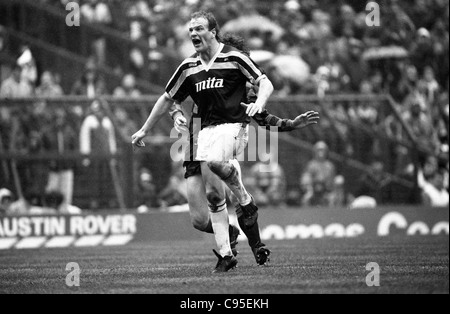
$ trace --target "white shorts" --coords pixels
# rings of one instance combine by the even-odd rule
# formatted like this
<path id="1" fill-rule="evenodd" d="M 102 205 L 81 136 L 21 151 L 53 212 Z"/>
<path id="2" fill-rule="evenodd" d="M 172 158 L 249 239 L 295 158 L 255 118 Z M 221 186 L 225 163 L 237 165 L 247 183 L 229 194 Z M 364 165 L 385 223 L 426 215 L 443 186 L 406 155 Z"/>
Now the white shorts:
<path id="1" fill-rule="evenodd" d="M 198 139 L 198 144 L 196 160 L 201 161 L 230 161 L 243 152 L 248 142 L 248 134 L 249 126 L 242 123 L 229 123 L 215 126 L 210 126 L 203 129 L 199 132 Z"/>

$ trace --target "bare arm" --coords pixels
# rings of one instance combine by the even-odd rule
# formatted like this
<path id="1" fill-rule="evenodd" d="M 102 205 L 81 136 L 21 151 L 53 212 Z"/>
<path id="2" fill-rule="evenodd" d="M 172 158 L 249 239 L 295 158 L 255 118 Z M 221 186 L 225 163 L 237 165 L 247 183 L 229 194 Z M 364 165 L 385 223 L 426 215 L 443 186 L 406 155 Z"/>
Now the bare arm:
<path id="1" fill-rule="evenodd" d="M 273 86 L 270 80 L 266 77 L 263 77 L 259 82 L 259 88 L 258 92 L 257 99 L 254 103 L 249 104 L 249 106 L 246 111 L 247 114 L 251 117 L 252 117 L 257 113 L 261 113 L 265 108 L 268 100 L 274 90 Z"/>
<path id="2" fill-rule="evenodd" d="M 257 104 L 259 103 L 263 106 L 262 108 L 264 109 L 270 96 L 271 96 L 274 90 L 274 88 L 271 82 L 268 78 L 264 78 L 260 80 L 259 85 L 259 89 L 256 102 Z"/>
<path id="3" fill-rule="evenodd" d="M 160 97 L 157 101 L 155 105 L 148 118 L 144 124 L 141 129 L 132 136 L 132 144 L 138 147 L 144 146 L 142 141 L 156 124 L 164 115 L 169 109 L 173 103 L 173 101 L 166 92 L 165 94 Z"/>

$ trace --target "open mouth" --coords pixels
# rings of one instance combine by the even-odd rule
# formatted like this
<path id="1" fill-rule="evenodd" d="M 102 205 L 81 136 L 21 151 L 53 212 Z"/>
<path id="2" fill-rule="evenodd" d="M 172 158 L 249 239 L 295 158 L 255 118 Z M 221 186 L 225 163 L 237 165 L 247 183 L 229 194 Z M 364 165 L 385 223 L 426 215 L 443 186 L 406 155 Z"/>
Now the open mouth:
<path id="1" fill-rule="evenodd" d="M 197 38 L 193 38 L 195 39 L 192 39 L 192 42 L 194 46 L 198 46 L 203 42 L 199 39 Z"/>

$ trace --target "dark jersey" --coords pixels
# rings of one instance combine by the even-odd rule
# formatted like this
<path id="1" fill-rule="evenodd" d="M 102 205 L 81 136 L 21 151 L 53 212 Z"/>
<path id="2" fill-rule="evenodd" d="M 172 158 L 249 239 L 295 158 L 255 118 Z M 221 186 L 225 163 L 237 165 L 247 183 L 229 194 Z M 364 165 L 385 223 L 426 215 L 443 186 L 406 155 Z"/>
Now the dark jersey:
<path id="1" fill-rule="evenodd" d="M 247 98 L 246 93 L 246 82 L 257 83 L 265 76 L 259 67 L 247 56 L 233 47 L 221 44 L 218 53 L 213 57 L 208 65 L 204 64 L 197 53 L 184 60 L 170 80 L 166 88 L 167 94 L 173 99 L 181 103 L 189 96 L 193 99 L 198 109 L 196 116 L 201 118 L 202 123 L 201 128 L 213 125 L 217 125 L 227 123 L 249 123 L 250 121 L 245 109 L 239 103 L 246 102 Z"/>

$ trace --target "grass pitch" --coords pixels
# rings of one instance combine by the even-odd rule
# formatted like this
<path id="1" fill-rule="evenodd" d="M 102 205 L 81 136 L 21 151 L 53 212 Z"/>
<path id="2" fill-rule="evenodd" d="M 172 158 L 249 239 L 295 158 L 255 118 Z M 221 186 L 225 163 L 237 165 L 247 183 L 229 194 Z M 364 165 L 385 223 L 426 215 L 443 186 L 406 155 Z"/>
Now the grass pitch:
<path id="1" fill-rule="evenodd" d="M 273 252 L 270 266 L 257 267 L 246 243 L 239 243 L 238 268 L 225 274 L 211 274 L 217 260 L 211 252 L 212 242 L 208 239 L 196 242 L 175 242 L 135 243 L 124 247 L 109 247 L 0 251 L 0 293 L 97 293 L 206 294 L 271 294 L 330 293 L 449 293 L 449 236 L 400 237 L 369 239 L 333 239 L 270 241 L 266 243 Z M 66 265 L 71 262 L 77 262 L 81 268 L 80 287 L 66 287 Z M 365 265 L 375 261 L 380 267 L 380 287 L 370 287 L 366 286 L 366 277 L 369 273 Z"/>

